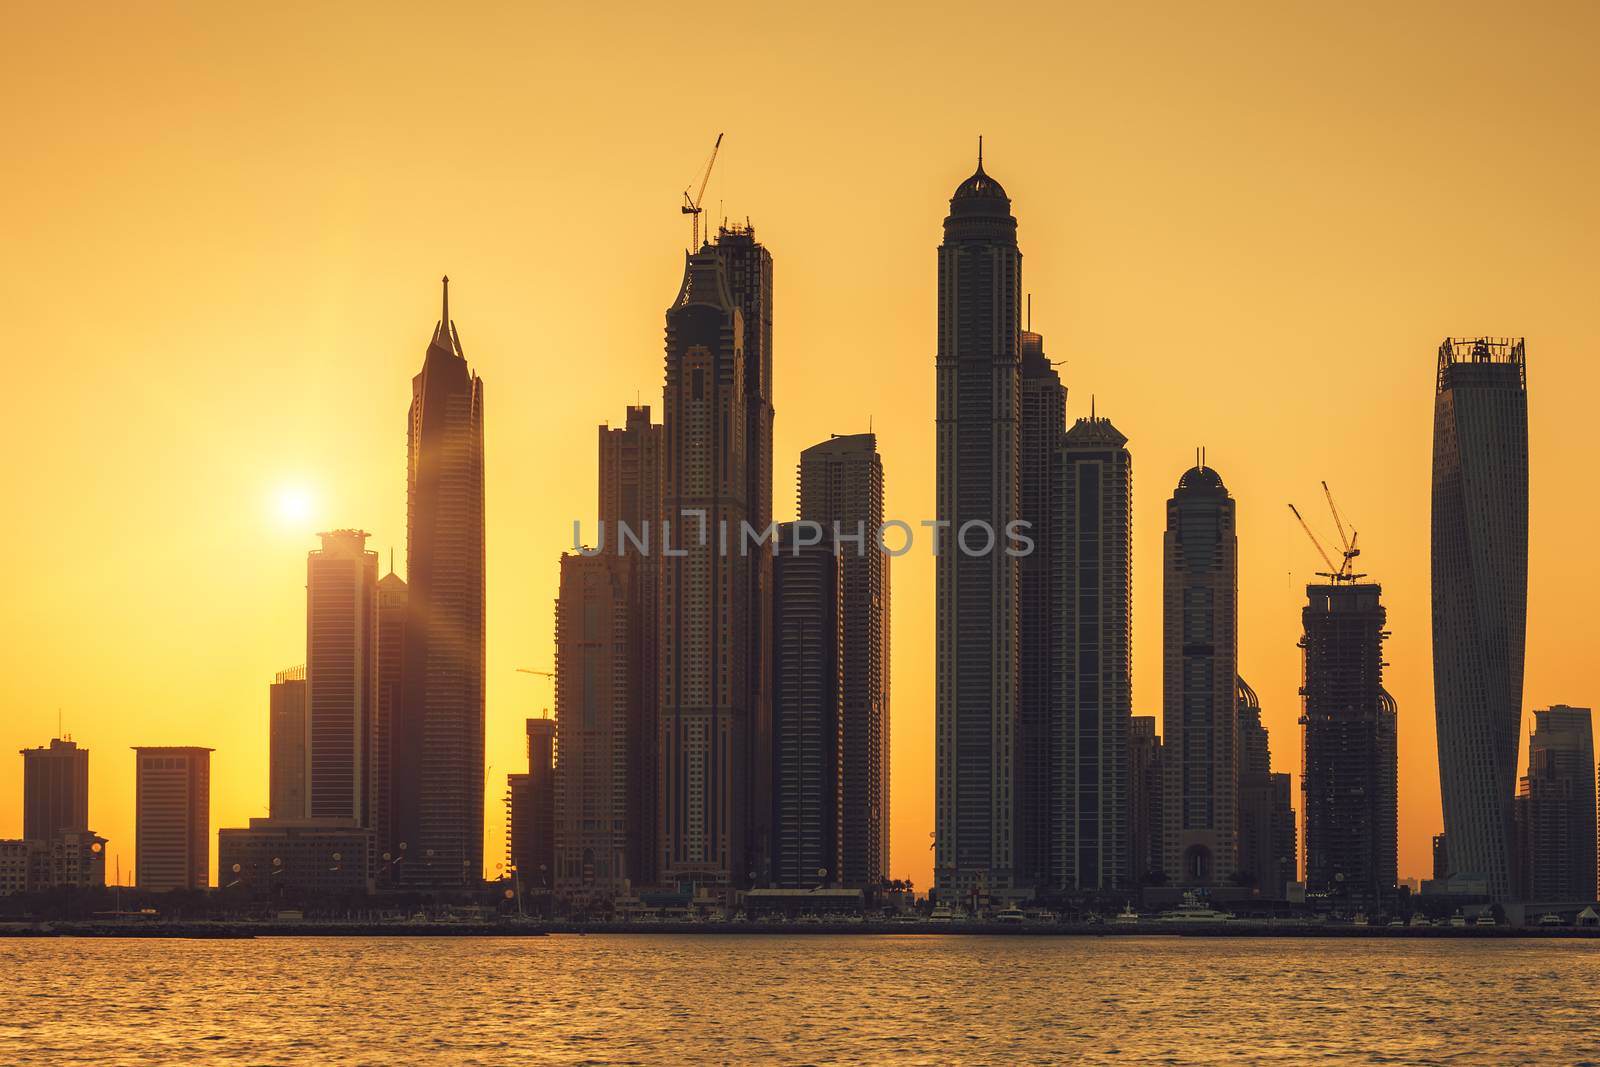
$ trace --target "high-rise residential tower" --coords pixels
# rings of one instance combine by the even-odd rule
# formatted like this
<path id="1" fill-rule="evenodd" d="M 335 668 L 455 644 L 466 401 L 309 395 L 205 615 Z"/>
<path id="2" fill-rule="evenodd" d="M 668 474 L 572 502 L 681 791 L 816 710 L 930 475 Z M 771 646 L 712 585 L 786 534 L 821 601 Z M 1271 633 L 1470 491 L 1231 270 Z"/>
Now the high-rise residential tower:
<path id="1" fill-rule="evenodd" d="M 1059 889 L 1109 889 L 1122 885 L 1127 864 L 1129 791 L 1127 745 L 1132 696 L 1132 513 L 1131 458 L 1124 436 L 1108 420 L 1092 415 L 1080 420 L 1060 439 L 1055 458 L 1054 514 L 1049 527 L 1049 545 L 1054 677 L 1049 723 L 1051 802 L 1047 809 L 1051 829 L 1048 884 Z"/>
<path id="2" fill-rule="evenodd" d="M 555 890 L 571 897 L 612 897 L 631 888 L 630 858 L 636 854 L 629 753 L 635 691 L 629 673 L 632 625 L 629 571 L 632 561 L 605 553 L 591 556 L 563 554 L 556 617 Z"/>
<path id="3" fill-rule="evenodd" d="M 1155 716 L 1132 716 L 1129 721 L 1128 768 L 1128 861 L 1125 885 L 1136 886 L 1163 870 L 1162 829 L 1163 816 L 1161 759 L 1162 743 L 1157 733 Z"/>
<path id="4" fill-rule="evenodd" d="M 322 547 L 307 554 L 306 771 L 307 813 L 311 818 L 351 820 L 366 826 L 369 820 L 371 736 L 375 710 L 377 554 L 365 548 L 368 534 L 352 529 L 320 534 Z"/>
<path id="5" fill-rule="evenodd" d="M 1272 772 L 1269 735 L 1262 723 L 1260 701 L 1252 688 L 1240 677 L 1237 682 L 1238 810 L 1238 868 L 1263 898 L 1284 899 L 1286 883 L 1297 879 L 1297 837 L 1289 774 Z"/>
<path id="6" fill-rule="evenodd" d="M 375 635 L 376 647 L 374 717 L 370 733 L 369 822 L 378 851 L 396 854 L 398 842 L 394 835 L 395 788 L 394 769 L 395 726 L 403 697 L 405 641 L 408 594 L 407 584 L 394 573 L 391 550 L 391 569 L 377 584 Z M 388 863 L 374 867 L 381 879 L 389 880 L 393 869 Z"/>
<path id="7" fill-rule="evenodd" d="M 1058 620 L 1055 585 L 1057 457 L 1065 427 L 1066 388 L 1044 352 L 1042 336 L 1026 328 L 1020 335 L 1020 376 L 1019 516 L 1027 525 L 1034 550 L 1019 558 L 1016 805 L 1017 809 L 1017 876 L 1020 884 L 1055 885 L 1060 877 L 1057 833 L 1061 830 L 1054 772 L 1060 703 Z"/>
<path id="8" fill-rule="evenodd" d="M 1164 868 L 1171 884 L 1212 885 L 1227 883 L 1237 867 L 1236 681 L 1237 677 L 1237 543 L 1234 502 L 1216 471 L 1201 464 L 1185 472 L 1167 506 L 1167 525 L 1164 537 L 1163 668 Z"/>
<path id="9" fill-rule="evenodd" d="M 1533 712 L 1535 723 L 1529 746 L 1528 773 L 1522 778 L 1516 803 L 1521 898 L 1530 901 L 1590 902 L 1596 899 L 1596 780 L 1591 709 L 1557 705 Z"/>
<path id="10" fill-rule="evenodd" d="M 210 883 L 209 780 L 210 747 L 136 747 L 136 811 L 135 876 L 138 889 L 153 891 L 205 889 Z"/>
<path id="11" fill-rule="evenodd" d="M 83 832 L 89 829 L 88 804 L 88 750 L 67 739 L 54 738 L 47 747 L 20 750 L 23 760 L 23 839 L 49 842 L 62 832 Z"/>
<path id="12" fill-rule="evenodd" d="M 842 640 L 840 773 L 842 822 L 838 879 L 847 887 L 876 888 L 890 873 L 890 561 L 877 536 L 884 521 L 884 476 L 873 433 L 836 436 L 802 451 L 799 466 L 799 517 L 822 527 L 824 544 L 836 549 L 841 591 L 839 622 Z"/>
<path id="13" fill-rule="evenodd" d="M 744 498 L 746 518 L 753 530 L 766 532 L 773 521 L 773 436 L 775 416 L 773 394 L 773 256 L 755 237 L 754 227 L 747 224 L 719 227 L 715 248 L 723 263 L 729 292 L 741 315 L 742 328 L 744 412 Z M 750 727 L 747 734 L 746 849 L 754 860 L 751 868 L 765 868 L 770 862 L 770 838 L 773 697 L 772 666 L 773 559 L 770 551 L 752 551 L 744 561 L 748 574 L 746 621 L 750 650 L 745 682 Z M 765 878 L 763 869 L 746 873 Z"/>
<path id="14" fill-rule="evenodd" d="M 1394 893 L 1397 882 L 1397 741 L 1396 704 L 1381 684 L 1386 617 L 1378 584 L 1338 581 L 1308 585 L 1303 620 L 1302 728 L 1303 732 L 1302 808 L 1304 821 L 1305 879 L 1309 891 L 1375 902 Z"/>
<path id="15" fill-rule="evenodd" d="M 847 880 L 841 847 L 851 815 L 864 820 L 871 811 L 866 807 L 847 816 L 844 809 L 845 734 L 842 699 L 847 645 L 844 640 L 843 557 L 837 556 L 829 539 L 805 543 L 797 536 L 795 523 L 780 526 L 780 549 L 774 561 L 774 654 L 773 883 L 788 887 L 827 885 Z"/>
<path id="16" fill-rule="evenodd" d="M 552 718 L 526 719 L 527 744 L 529 768 L 527 772 L 508 774 L 508 860 L 517 869 L 523 889 L 550 889 L 555 866 L 555 816 L 554 762 L 556 723 Z"/>
<path id="17" fill-rule="evenodd" d="M 744 316 L 730 292 L 724 259 L 711 245 L 688 256 L 679 294 L 667 312 L 662 506 L 669 533 L 659 548 L 661 566 L 658 823 L 659 880 L 724 892 L 765 874 L 748 868 L 750 827 L 768 820 L 751 812 L 751 731 L 759 727 L 751 699 L 750 670 L 759 653 L 749 618 L 753 597 L 751 559 L 769 549 L 740 552 L 747 505 L 745 342 Z"/>
<path id="18" fill-rule="evenodd" d="M 665 450 L 663 425 L 651 421 L 650 407 L 629 405 L 623 428 L 599 427 L 599 522 L 605 555 L 628 558 L 632 565 L 628 571 L 631 625 L 628 671 L 633 688 L 628 735 L 630 806 L 636 824 L 629 830 L 633 851 L 628 866 L 637 884 L 654 885 L 657 844 L 659 637 L 662 466 Z"/>
<path id="19" fill-rule="evenodd" d="M 1017 887 L 1017 752 L 1019 584 L 1018 558 L 1006 551 L 1008 530 L 1020 515 L 1021 360 L 1020 356 L 1021 258 L 1010 200 L 1001 185 L 983 171 L 981 149 L 977 170 L 954 190 L 938 255 L 938 303 L 936 461 L 936 532 L 940 537 L 936 567 L 936 770 L 935 889 L 951 899 L 992 891 L 1006 893 Z"/>
<path id="20" fill-rule="evenodd" d="M 407 846 L 401 878 L 414 884 L 473 885 L 483 876 L 485 603 L 483 383 L 469 368 L 449 311 L 447 278 L 443 312 L 415 379 L 408 423 L 407 600 L 402 691 L 393 730 L 392 765 L 394 838 Z"/>
<path id="21" fill-rule="evenodd" d="M 1439 348 L 1435 407 L 1432 509 L 1432 627 L 1436 725 L 1444 823 L 1453 873 L 1483 876 L 1493 897 L 1505 899 L 1512 893 L 1512 808 L 1518 762 L 1525 647 L 1528 550 L 1528 436 L 1525 350 L 1523 340 L 1447 339 Z"/>
<path id="22" fill-rule="evenodd" d="M 278 672 L 269 690 L 269 815 L 275 819 L 301 819 L 307 817 L 306 798 L 306 724 L 307 690 L 306 668 L 302 665 Z"/>

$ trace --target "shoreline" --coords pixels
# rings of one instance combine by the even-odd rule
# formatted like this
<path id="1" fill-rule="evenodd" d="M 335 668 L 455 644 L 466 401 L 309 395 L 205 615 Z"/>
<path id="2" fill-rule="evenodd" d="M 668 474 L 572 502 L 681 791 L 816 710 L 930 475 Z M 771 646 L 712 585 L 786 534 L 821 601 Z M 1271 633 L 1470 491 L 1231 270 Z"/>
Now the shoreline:
<path id="1" fill-rule="evenodd" d="M 247 939 L 265 937 L 518 937 L 610 935 L 773 936 L 912 935 L 1040 937 L 1121 937 L 1136 936 L 1289 938 L 1552 939 L 1600 940 L 1600 927 L 1400 927 L 1234 920 L 1214 923 L 1172 923 L 1152 920 L 1135 924 L 1016 924 L 985 922 L 740 922 L 582 923 L 510 922 L 505 923 L 288 921 L 248 922 L 147 922 L 125 923 L 81 922 L 11 923 L 0 925 L 0 938 L 78 937 L 91 938 Z"/>

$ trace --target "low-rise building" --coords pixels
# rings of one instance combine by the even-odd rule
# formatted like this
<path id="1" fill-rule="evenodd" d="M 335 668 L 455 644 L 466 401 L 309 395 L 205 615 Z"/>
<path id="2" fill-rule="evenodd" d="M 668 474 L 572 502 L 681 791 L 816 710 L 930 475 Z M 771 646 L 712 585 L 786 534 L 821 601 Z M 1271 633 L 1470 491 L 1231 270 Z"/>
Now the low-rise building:
<path id="1" fill-rule="evenodd" d="M 251 896 L 313 898 L 372 892 L 375 840 L 373 831 L 349 820 L 252 818 L 249 828 L 225 828 L 218 830 L 219 886 L 226 890 L 240 890 Z"/>

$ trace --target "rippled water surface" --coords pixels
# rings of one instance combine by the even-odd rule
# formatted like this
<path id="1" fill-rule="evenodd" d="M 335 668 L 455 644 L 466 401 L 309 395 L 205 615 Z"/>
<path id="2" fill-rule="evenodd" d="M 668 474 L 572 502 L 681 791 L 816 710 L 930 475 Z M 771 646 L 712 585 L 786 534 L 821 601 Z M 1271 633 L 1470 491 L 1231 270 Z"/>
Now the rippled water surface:
<path id="1" fill-rule="evenodd" d="M 1083 1063 L 1600 1063 L 1600 942 L 892 936 L 593 935 L 534 938 L 270 938 L 238 940 L 0 939 L 0 1061 L 9 1064 L 198 1063 L 259 1064 L 368 1063 L 495 1064 L 541 1062 L 634 1063 L 1078 1062 Z"/>

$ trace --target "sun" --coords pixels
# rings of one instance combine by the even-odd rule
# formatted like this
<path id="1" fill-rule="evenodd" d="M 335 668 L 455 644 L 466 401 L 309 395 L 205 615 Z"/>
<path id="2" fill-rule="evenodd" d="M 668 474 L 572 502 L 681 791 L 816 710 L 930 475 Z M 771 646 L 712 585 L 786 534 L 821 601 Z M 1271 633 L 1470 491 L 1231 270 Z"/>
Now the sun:
<path id="1" fill-rule="evenodd" d="M 312 494 L 306 488 L 298 486 L 288 486 L 280 489 L 277 493 L 275 504 L 275 512 L 280 522 L 287 526 L 303 526 L 311 517 L 313 506 Z"/>

